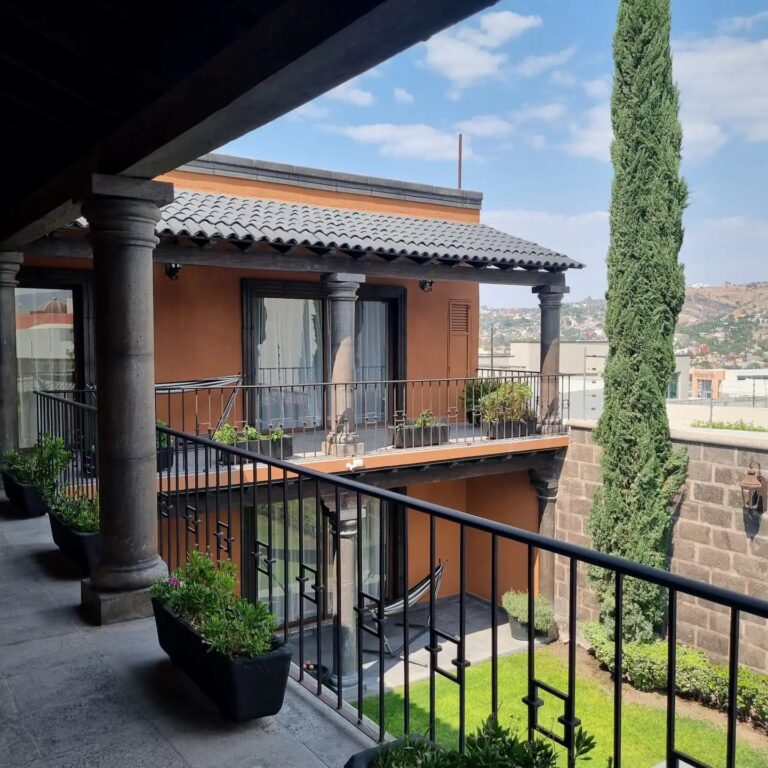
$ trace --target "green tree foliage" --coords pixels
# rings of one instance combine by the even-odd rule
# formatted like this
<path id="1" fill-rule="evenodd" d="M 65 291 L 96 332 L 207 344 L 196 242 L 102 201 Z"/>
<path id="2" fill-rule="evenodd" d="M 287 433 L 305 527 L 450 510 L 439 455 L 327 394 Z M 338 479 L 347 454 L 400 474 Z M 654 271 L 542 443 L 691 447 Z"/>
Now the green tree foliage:
<path id="1" fill-rule="evenodd" d="M 673 333 L 685 297 L 684 274 L 677 257 L 683 240 L 682 216 L 688 191 L 679 171 L 682 132 L 678 117 L 678 93 L 672 78 L 669 0 L 621 0 L 614 40 L 615 69 L 611 112 L 614 136 L 611 152 L 614 170 L 610 215 L 611 237 L 609 250 L 606 328 L 610 349 L 605 372 L 605 408 L 594 435 L 604 450 L 602 464 L 603 490 L 595 497 L 589 527 L 596 549 L 660 568 L 668 567 L 672 501 L 686 473 L 686 456 L 672 451 L 665 402 L 665 390 L 674 370 Z M 647 584 L 628 579 L 625 590 L 625 634 L 630 640 L 647 641 L 663 626 L 666 604 L 664 591 Z M 610 627 L 613 619 L 614 585 L 612 575 L 596 570 L 591 573 L 604 618 Z"/>

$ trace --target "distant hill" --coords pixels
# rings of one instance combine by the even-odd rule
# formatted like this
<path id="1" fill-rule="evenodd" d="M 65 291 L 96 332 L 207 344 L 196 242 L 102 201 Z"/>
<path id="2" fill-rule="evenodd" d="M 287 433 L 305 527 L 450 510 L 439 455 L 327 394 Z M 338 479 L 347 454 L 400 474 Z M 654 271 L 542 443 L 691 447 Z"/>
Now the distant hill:
<path id="1" fill-rule="evenodd" d="M 686 289 L 686 300 L 678 322 L 679 327 L 713 320 L 738 313 L 768 315 L 768 281 L 744 285 L 726 284 L 719 286 L 691 286 Z"/>

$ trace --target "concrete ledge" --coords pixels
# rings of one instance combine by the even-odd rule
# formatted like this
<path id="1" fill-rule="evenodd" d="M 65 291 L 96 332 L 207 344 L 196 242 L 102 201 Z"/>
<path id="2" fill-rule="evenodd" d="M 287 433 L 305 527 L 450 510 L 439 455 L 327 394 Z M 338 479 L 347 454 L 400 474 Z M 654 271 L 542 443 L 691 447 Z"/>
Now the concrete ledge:
<path id="1" fill-rule="evenodd" d="M 105 625 L 150 617 L 153 613 L 149 588 L 126 591 L 113 591 L 97 590 L 92 587 L 90 579 L 83 579 L 81 583 L 81 610 L 85 619 L 90 623 L 97 625 Z"/>

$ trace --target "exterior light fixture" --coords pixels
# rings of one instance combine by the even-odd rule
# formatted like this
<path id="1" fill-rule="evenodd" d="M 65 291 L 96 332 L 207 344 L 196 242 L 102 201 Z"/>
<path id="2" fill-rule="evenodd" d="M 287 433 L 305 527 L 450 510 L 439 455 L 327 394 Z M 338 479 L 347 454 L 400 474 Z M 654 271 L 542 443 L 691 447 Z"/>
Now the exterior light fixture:
<path id="1" fill-rule="evenodd" d="M 165 263 L 165 275 L 171 280 L 178 280 L 182 267 L 182 265 L 177 263 Z"/>
<path id="2" fill-rule="evenodd" d="M 768 478 L 762 477 L 760 464 L 754 460 L 750 462 L 749 467 L 740 484 L 743 498 L 744 510 L 751 514 L 758 514 L 764 511 L 766 503 L 768 499 Z"/>
<path id="3" fill-rule="evenodd" d="M 433 289 L 434 281 L 432 280 L 419 280 L 419 286 L 422 292 L 426 293 L 430 293 Z"/>

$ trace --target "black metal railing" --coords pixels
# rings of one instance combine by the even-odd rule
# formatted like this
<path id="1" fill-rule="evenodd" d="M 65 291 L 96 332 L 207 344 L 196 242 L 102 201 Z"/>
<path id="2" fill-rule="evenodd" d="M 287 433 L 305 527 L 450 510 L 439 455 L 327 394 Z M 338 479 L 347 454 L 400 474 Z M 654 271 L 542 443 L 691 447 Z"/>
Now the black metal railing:
<path id="1" fill-rule="evenodd" d="M 243 596 L 265 601 L 279 619 L 281 636 L 294 645 L 294 678 L 375 739 L 422 732 L 435 741 L 447 712 L 438 709 L 437 684 L 454 686 L 457 719 L 456 743 L 461 750 L 480 709 L 483 717 L 509 703 L 499 666 L 505 652 L 500 595 L 515 582 L 505 564 L 521 562 L 525 574 L 519 587 L 527 591 L 526 694 L 519 705 L 525 717 L 527 736 L 553 739 L 572 765 L 578 725 L 589 731 L 593 715 L 576 696 L 580 576 L 589 565 L 615 574 L 615 669 L 622 669 L 624 597 L 628 579 L 663 588 L 668 594 L 666 764 L 712 768 L 682 749 L 677 739 L 676 686 L 678 603 L 683 595 L 720 606 L 729 615 L 728 688 L 724 765 L 736 766 L 739 654 L 743 618 L 768 619 L 768 602 L 450 508 L 213 441 L 170 428 L 158 427 L 170 459 L 158 476 L 158 528 L 161 554 L 173 569 L 194 549 L 237 562 Z M 567 564 L 566 674 L 564 685 L 545 679 L 537 662 L 540 653 L 533 624 L 539 554 L 549 552 Z M 615 675 L 612 691 L 614 718 L 611 751 L 614 768 L 645 768 L 622 762 L 624 710 L 621 674 Z M 491 685 L 480 701 L 466 680 L 471 667 L 487 656 Z M 48 419 L 50 409 L 41 408 L 43 431 L 65 429 L 76 417 Z M 477 653 L 477 626 L 484 627 L 487 654 Z M 194 471 L 183 471 L 180 456 L 194 455 Z M 93 411 L 79 402 L 62 400 L 71 411 Z M 413 700 L 419 682 L 429 688 L 428 696 Z M 555 703 L 562 708 L 557 715 L 548 714 Z M 487 594 L 483 602 L 472 595 Z"/>

